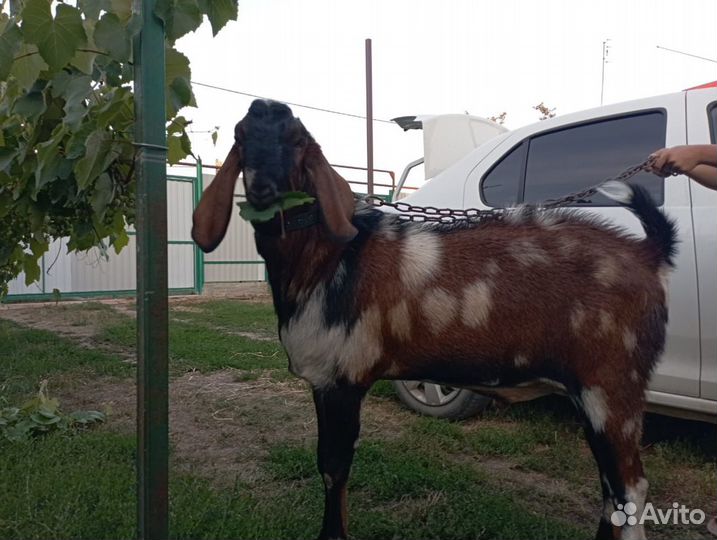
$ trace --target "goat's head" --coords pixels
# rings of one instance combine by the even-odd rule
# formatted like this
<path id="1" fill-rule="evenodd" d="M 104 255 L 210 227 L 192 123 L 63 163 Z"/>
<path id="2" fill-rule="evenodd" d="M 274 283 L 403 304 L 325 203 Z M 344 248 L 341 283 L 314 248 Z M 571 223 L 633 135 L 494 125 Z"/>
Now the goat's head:
<path id="1" fill-rule="evenodd" d="M 291 191 L 303 191 L 317 198 L 320 206 L 324 224 L 331 239 L 340 242 L 350 241 L 358 233 L 350 222 L 354 208 L 354 200 L 347 182 L 331 168 L 318 145 L 289 107 L 281 103 L 256 99 L 250 107 L 249 112 L 235 127 L 235 143 L 211 185 L 205 192 L 193 216 L 192 237 L 203 250 L 211 251 L 221 242 L 231 217 L 234 187 L 237 178 L 242 171 L 248 202 L 258 209 L 265 209 L 280 199 L 284 193 Z"/>

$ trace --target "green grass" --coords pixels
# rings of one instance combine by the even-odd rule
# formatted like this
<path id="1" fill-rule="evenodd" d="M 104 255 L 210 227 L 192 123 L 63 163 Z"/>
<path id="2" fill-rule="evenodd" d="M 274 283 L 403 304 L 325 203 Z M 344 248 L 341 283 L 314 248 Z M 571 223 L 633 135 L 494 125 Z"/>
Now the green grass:
<path id="1" fill-rule="evenodd" d="M 133 372 L 133 368 L 116 356 L 80 347 L 69 340 L 47 331 L 24 328 L 14 323 L 0 319 L 0 343 L 2 343 L 2 370 L 0 374 L 0 396 L 11 402 L 28 397 L 37 390 L 40 380 L 60 374 L 129 376 Z"/>
<path id="2" fill-rule="evenodd" d="M 510 493 L 491 483 L 489 478 L 471 466 L 449 462 L 429 449 L 414 447 L 412 436 L 405 439 L 389 442 L 369 441 L 361 445 L 356 456 L 349 485 L 349 510 L 352 534 L 356 537 L 371 539 L 394 538 L 575 538 L 591 536 L 587 529 L 545 515 L 537 516 L 528 510 Z M 321 505 L 317 507 L 311 494 L 323 491 L 316 471 L 314 447 L 279 446 L 272 449 L 267 467 L 278 481 L 293 482 L 294 497 L 306 491 L 304 507 L 291 506 L 298 514 L 320 515 Z M 298 531 L 293 531 L 293 537 L 297 537 Z"/>
<path id="3" fill-rule="evenodd" d="M 133 535 L 135 524 L 134 468 L 135 446 L 133 438 L 105 432 L 90 432 L 77 436 L 54 435 L 26 442 L 10 443 L 0 439 L 0 453 L 3 457 L 3 472 L 0 476 L 0 538 L 127 538 Z"/>
<path id="4" fill-rule="evenodd" d="M 507 461 L 516 471 L 527 470 L 564 482 L 576 497 L 599 496 L 597 473 L 571 405 L 564 398 L 549 398 L 486 412 L 481 419 L 455 423 L 418 416 L 409 419 L 395 439 L 381 440 L 370 434 L 360 444 L 349 485 L 350 532 L 354 538 L 591 538 L 597 521 L 585 524 L 570 518 L 571 501 L 537 501 L 527 492 L 539 486 L 504 484 L 481 461 Z M 112 432 L 111 417 L 109 425 L 71 436 L 58 434 L 23 443 L 0 442 L 0 538 L 132 538 L 135 532 L 135 438 Z M 269 454 L 258 463 L 264 474 L 257 483 L 218 487 L 210 479 L 174 470 L 171 476 L 170 537 L 175 538 L 314 538 L 318 532 L 323 505 L 323 487 L 316 468 L 314 440 L 279 444 L 267 441 Z M 237 368 L 236 381 L 250 381 L 267 374 L 274 381 L 289 378 L 286 359 L 276 339 L 266 341 L 247 337 L 247 331 L 261 336 L 275 336 L 275 319 L 270 306 L 224 301 L 189 303 L 192 310 L 172 310 L 170 325 L 170 355 L 173 375 L 192 369 L 210 371 L 226 367 Z M 69 385 L 73 377 L 132 376 L 134 368 L 110 353 L 88 350 L 49 332 L 31 330 L 0 320 L 0 341 L 3 345 L 0 395 L 15 400 L 31 396 L 42 378 L 59 376 Z M 643 453 L 652 496 L 677 497 L 682 502 L 712 500 L 716 481 L 714 427 L 704 426 L 704 436 L 691 433 L 669 440 L 659 440 Z M 77 320 L 99 321 L 104 342 L 128 349 L 135 346 L 135 320 L 100 304 L 58 306 Z M 396 399 L 390 382 L 380 382 L 367 399 Z M 259 407 L 241 410 L 246 425 L 267 423 Z M 660 421 L 653 431 L 662 435 L 671 424 Z M 182 462 L 181 471 L 193 470 Z M 272 421 L 283 424 L 278 415 Z"/>
<path id="5" fill-rule="evenodd" d="M 171 312 L 169 326 L 169 342 L 170 368 L 174 374 L 196 369 L 204 372 L 227 368 L 247 370 L 287 368 L 287 359 L 278 340 L 257 340 L 230 332 L 268 332 L 274 318 L 272 308 L 264 305 L 255 305 L 221 301 L 193 305 L 202 310 L 202 314 L 185 311 Z M 104 342 L 128 348 L 134 347 L 136 340 L 136 320 L 127 316 L 115 318 L 103 327 L 100 338 Z M 253 324 L 246 322 L 254 317 L 259 321 Z"/>
<path id="6" fill-rule="evenodd" d="M 256 304 L 242 303 L 230 300 L 213 300 L 208 302 L 194 303 L 189 305 L 201 311 L 199 313 L 192 311 L 173 311 L 173 316 L 181 319 L 212 328 L 221 328 L 230 331 L 240 330 L 267 334 L 275 337 L 277 330 L 277 320 L 272 306 L 265 304 Z"/>

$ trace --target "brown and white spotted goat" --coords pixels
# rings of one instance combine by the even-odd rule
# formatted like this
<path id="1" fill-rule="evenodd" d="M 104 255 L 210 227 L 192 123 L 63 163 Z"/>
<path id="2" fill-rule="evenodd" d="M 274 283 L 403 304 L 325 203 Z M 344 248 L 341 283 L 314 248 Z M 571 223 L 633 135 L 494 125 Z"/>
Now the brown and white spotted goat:
<path id="1" fill-rule="evenodd" d="M 232 213 L 234 183 L 242 171 L 248 199 L 256 209 L 266 208 L 287 191 L 303 191 L 318 198 L 315 204 L 286 211 L 282 225 L 278 217 L 267 223 L 254 223 L 257 249 L 266 262 L 282 343 L 289 357 L 291 371 L 311 383 L 318 419 L 318 467 L 325 484 L 325 510 L 320 538 L 345 538 L 347 534 L 346 486 L 359 432 L 361 400 L 377 379 L 429 380 L 514 398 L 522 392 L 534 396 L 539 384 L 557 387 L 569 395 L 585 419 L 586 435 L 599 467 L 604 501 L 597 538 L 640 538 L 645 535 L 640 525 L 613 527 L 609 516 L 618 504 L 644 505 L 647 487 L 639 454 L 645 387 L 664 345 L 667 316 L 665 287 L 675 243 L 675 228 L 641 190 L 620 183 L 622 200 L 641 219 L 647 234 L 641 241 L 595 219 L 568 212 L 510 212 L 503 218 L 490 218 L 477 223 L 425 224 L 406 222 L 366 205 L 356 205 L 348 184 L 329 165 L 316 142 L 285 104 L 258 100 L 235 128 L 235 143 L 194 214 L 193 238 L 205 252 L 213 250 L 222 240 Z"/>

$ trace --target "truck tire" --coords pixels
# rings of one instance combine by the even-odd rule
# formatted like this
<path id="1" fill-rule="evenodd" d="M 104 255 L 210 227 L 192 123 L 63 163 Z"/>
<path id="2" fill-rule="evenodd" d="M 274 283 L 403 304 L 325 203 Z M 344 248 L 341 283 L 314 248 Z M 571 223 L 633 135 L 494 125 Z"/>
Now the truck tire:
<path id="1" fill-rule="evenodd" d="M 485 409 L 490 403 L 491 399 L 466 389 L 453 388 L 449 386 L 420 381 L 409 381 L 400 380 L 392 382 L 401 401 L 409 408 L 421 414 L 443 419 L 458 420 L 468 418 Z"/>

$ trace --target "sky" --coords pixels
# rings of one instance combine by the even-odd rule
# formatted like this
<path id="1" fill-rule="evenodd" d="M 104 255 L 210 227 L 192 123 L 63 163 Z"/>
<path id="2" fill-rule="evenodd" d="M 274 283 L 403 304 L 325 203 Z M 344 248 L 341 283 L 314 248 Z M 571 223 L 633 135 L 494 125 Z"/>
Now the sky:
<path id="1" fill-rule="evenodd" d="M 717 64 L 658 48 L 659 46 L 717 60 L 717 3 L 713 0 L 501 0 L 240 0 L 238 21 L 230 23 L 213 39 L 208 23 L 181 39 L 176 46 L 190 58 L 193 80 L 264 97 L 364 116 L 366 109 L 364 39 L 372 39 L 374 119 L 385 120 L 404 115 L 463 113 L 487 117 L 507 111 L 505 126 L 512 129 L 538 121 L 539 114 L 531 107 L 543 101 L 559 115 L 600 106 L 603 40 L 609 39 L 608 62 L 604 66 L 604 104 L 608 104 L 673 92 L 717 79 Z M 232 144 L 234 126 L 245 114 L 253 98 L 195 85 L 198 108 L 182 111 L 193 122 L 191 137 L 195 153 L 210 164 L 223 159 Z M 366 166 L 366 120 L 291 106 L 317 140 L 331 163 Z M 394 170 L 398 176 L 408 162 L 423 155 L 421 132 L 403 130 L 393 124 L 374 120 L 374 168 Z M 365 173 L 339 170 L 348 179 L 362 179 Z M 215 147 L 208 131 L 219 125 L 219 137 Z M 385 182 L 387 177 L 377 173 L 375 182 Z"/>

